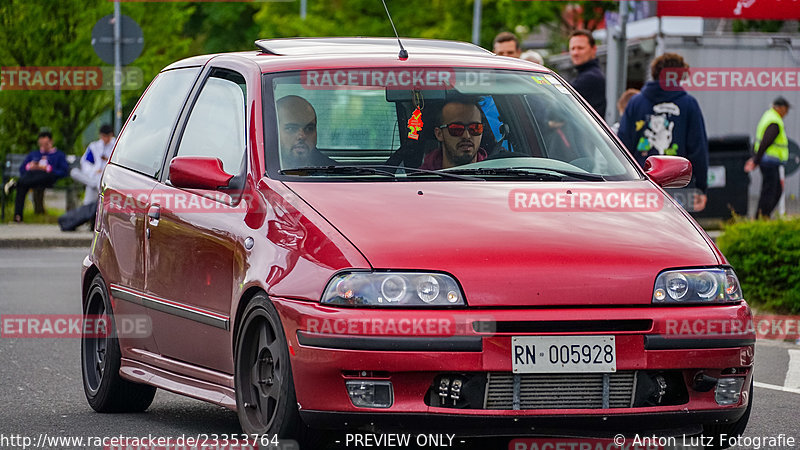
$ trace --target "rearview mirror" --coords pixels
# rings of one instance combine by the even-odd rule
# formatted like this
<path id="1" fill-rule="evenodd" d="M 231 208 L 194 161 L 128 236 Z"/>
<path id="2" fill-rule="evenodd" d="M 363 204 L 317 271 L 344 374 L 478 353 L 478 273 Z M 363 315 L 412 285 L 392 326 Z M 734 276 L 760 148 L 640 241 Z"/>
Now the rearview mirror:
<path id="1" fill-rule="evenodd" d="M 181 188 L 187 188 L 217 190 L 228 186 L 229 182 L 234 176 L 223 171 L 222 161 L 218 158 L 194 156 L 179 156 L 172 159 L 169 166 L 169 178 L 173 186 Z"/>
<path id="2" fill-rule="evenodd" d="M 686 186 L 691 181 L 692 173 L 692 166 L 690 161 L 683 157 L 659 155 L 647 158 L 644 169 L 646 173 L 652 181 L 664 188 L 681 188 Z"/>

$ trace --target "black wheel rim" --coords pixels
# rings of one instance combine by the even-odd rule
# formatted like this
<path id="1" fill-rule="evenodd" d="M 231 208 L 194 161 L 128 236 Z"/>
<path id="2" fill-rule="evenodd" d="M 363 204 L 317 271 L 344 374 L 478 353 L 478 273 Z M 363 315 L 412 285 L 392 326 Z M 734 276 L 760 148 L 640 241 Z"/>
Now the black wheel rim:
<path id="1" fill-rule="evenodd" d="M 109 336 L 84 335 L 82 338 L 82 349 L 83 371 L 86 387 L 93 394 L 97 392 L 103 379 L 106 365 L 106 359 Z M 106 313 L 105 304 L 102 295 L 97 288 L 90 293 L 91 297 L 86 312 L 86 316 L 96 321 L 101 317 L 105 317 Z"/>
<path id="2" fill-rule="evenodd" d="M 277 326 L 273 319 L 263 311 L 257 311 L 248 319 L 244 333 L 241 340 L 240 357 L 238 361 L 237 372 L 239 379 L 239 393 L 241 397 L 244 416 L 250 424 L 252 429 L 265 430 L 270 430 L 278 414 L 281 397 L 285 381 L 282 371 L 285 354 L 283 350 L 283 343 L 278 339 Z"/>

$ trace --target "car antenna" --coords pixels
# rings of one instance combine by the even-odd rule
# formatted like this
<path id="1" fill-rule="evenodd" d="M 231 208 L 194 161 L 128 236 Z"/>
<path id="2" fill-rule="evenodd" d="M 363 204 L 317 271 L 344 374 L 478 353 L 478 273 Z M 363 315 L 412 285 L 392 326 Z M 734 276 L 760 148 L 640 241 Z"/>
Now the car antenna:
<path id="1" fill-rule="evenodd" d="M 390 14 L 387 6 L 384 0 L 381 0 L 382 2 L 395 34 L 399 45 L 400 46 L 399 59 L 404 60 L 408 60 L 408 52 L 404 48 L 401 42 Z"/>

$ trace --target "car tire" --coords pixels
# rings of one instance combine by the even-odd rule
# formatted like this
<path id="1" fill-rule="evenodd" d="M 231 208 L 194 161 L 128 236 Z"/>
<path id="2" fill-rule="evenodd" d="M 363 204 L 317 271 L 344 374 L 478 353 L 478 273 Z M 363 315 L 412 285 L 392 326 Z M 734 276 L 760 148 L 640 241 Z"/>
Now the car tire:
<path id="1" fill-rule="evenodd" d="M 707 424 L 703 426 L 704 431 L 702 436 L 714 438 L 710 446 L 706 446 L 705 449 L 716 450 L 730 449 L 730 445 L 723 443 L 721 439 L 723 435 L 727 435 L 726 442 L 730 442 L 730 438 L 741 436 L 744 432 L 748 423 L 752 407 L 754 390 L 752 380 L 749 391 L 748 404 L 744 413 L 736 422 L 721 424 Z"/>
<path id="2" fill-rule="evenodd" d="M 243 320 L 236 339 L 235 358 L 235 383 L 237 412 L 243 432 L 251 434 L 277 436 L 282 439 L 297 439 L 303 426 L 299 416 L 286 337 L 277 310 L 264 293 L 258 293 L 249 303 L 243 315 Z"/>
<path id="3" fill-rule="evenodd" d="M 103 413 L 132 412 L 142 412 L 151 405 L 157 389 L 152 386 L 136 383 L 123 379 L 120 375 L 121 354 L 112 310 L 107 288 L 103 278 L 98 274 L 93 280 L 84 299 L 84 316 L 95 318 L 106 315 L 110 328 L 104 336 L 88 336 L 84 334 L 81 339 L 81 362 L 84 391 L 89 404 L 95 411 Z"/>

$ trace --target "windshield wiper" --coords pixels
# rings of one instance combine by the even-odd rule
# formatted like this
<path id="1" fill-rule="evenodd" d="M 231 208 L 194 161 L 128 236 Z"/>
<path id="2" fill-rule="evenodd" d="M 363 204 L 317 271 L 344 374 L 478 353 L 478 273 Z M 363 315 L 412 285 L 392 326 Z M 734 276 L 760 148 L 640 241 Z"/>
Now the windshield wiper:
<path id="1" fill-rule="evenodd" d="M 310 166 L 295 168 L 280 170 L 279 174 L 288 175 L 308 176 L 318 174 L 335 174 L 358 175 L 381 175 L 395 178 L 396 176 L 393 172 L 370 166 L 339 165 L 335 166 Z"/>
<path id="2" fill-rule="evenodd" d="M 449 178 L 470 181 L 486 181 L 482 178 L 455 174 L 451 172 L 436 170 L 432 170 L 409 167 L 385 165 L 379 166 L 395 169 L 401 169 L 407 172 L 410 172 L 409 175 L 433 175 L 445 178 Z"/>
<path id="3" fill-rule="evenodd" d="M 560 181 L 567 177 L 588 181 L 606 181 L 602 175 L 585 172 L 578 172 L 559 169 L 547 168 L 521 167 L 497 168 L 463 168 L 461 169 L 457 168 L 447 169 L 447 172 L 462 174 L 468 174 L 494 176 L 511 176 L 521 178 L 534 178 L 543 181 Z"/>
<path id="4" fill-rule="evenodd" d="M 389 176 L 393 178 L 397 178 L 396 170 L 401 170 L 415 174 L 433 175 L 442 178 L 447 178 L 468 181 L 485 181 L 481 178 L 461 175 L 446 172 L 391 165 L 338 165 L 336 166 L 313 166 L 285 169 L 278 172 L 284 175 L 292 175 L 307 176 L 315 174 L 328 174 L 379 175 Z"/>
<path id="5" fill-rule="evenodd" d="M 535 172 L 528 170 L 523 170 L 511 168 L 463 168 L 461 169 L 457 168 L 446 169 L 447 172 L 459 174 L 468 174 L 482 176 L 501 176 L 519 178 L 536 179 L 540 181 L 560 181 L 563 177 L 555 174 L 543 172 Z"/>
<path id="6" fill-rule="evenodd" d="M 587 172 L 580 172 L 561 169 L 549 168 L 535 168 L 519 167 L 514 169 L 535 170 L 544 170 L 557 173 L 571 177 L 580 179 L 588 181 L 606 181 L 603 175 Z"/>

